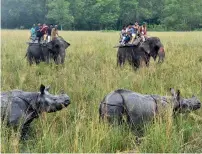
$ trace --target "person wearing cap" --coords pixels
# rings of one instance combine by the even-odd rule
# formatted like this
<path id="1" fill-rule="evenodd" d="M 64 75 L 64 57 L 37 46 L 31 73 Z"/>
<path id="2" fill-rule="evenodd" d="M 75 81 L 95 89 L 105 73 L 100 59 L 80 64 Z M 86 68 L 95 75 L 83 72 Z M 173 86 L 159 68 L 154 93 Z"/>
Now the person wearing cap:
<path id="1" fill-rule="evenodd" d="M 58 37 L 58 26 L 56 24 L 53 29 L 52 27 L 51 36 L 52 41 L 53 40 L 57 37 Z"/>

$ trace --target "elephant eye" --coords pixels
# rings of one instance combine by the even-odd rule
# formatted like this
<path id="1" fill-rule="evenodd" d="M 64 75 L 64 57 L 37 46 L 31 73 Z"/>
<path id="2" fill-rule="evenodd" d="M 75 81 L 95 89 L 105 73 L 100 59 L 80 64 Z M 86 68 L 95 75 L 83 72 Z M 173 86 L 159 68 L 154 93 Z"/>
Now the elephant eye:
<path id="1" fill-rule="evenodd" d="M 57 44 L 56 43 L 55 48 L 59 48 L 59 45 Z"/>

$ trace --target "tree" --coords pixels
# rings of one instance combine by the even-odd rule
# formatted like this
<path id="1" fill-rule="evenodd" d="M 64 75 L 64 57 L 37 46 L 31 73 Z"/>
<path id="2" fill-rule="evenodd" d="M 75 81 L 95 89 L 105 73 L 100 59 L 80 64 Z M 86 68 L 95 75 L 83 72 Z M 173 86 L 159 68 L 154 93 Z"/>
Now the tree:
<path id="1" fill-rule="evenodd" d="M 202 1 L 200 0 L 188 1 L 190 0 L 166 0 L 165 4 L 164 13 L 162 17 L 162 21 L 161 23 L 165 25 L 171 29 L 176 30 L 192 30 L 199 27 L 199 24 L 202 23 L 202 11 L 201 7 L 202 5 Z"/>
<path id="2" fill-rule="evenodd" d="M 71 28 L 71 25 L 74 21 L 74 17 L 70 14 L 69 7 L 69 2 L 64 0 L 49 0 L 48 7 L 47 19 L 51 20 L 58 24 L 65 29 L 70 28 Z"/>

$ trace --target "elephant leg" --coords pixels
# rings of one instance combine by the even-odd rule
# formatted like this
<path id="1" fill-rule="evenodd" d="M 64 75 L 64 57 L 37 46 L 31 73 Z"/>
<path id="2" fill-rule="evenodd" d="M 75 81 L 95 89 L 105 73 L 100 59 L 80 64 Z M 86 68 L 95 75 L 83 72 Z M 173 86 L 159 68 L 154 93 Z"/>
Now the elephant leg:
<path id="1" fill-rule="evenodd" d="M 36 57 L 35 60 L 35 62 L 37 66 L 40 62 L 40 59 L 39 61 Z"/>
<path id="2" fill-rule="evenodd" d="M 29 59 L 28 60 L 30 67 L 33 63 L 32 59 L 31 58 Z"/>
<path id="3" fill-rule="evenodd" d="M 27 54 L 27 60 L 30 66 L 33 64 L 33 57 L 29 54 Z"/>
<path id="4" fill-rule="evenodd" d="M 150 55 L 146 53 L 145 60 L 147 68 L 149 65 L 150 59 Z"/>
<path id="5" fill-rule="evenodd" d="M 59 55 L 55 56 L 54 57 L 54 61 L 57 66 L 59 63 L 59 57 L 60 59 Z"/>
<path id="6" fill-rule="evenodd" d="M 122 66 L 122 68 L 125 64 L 126 58 L 124 55 L 120 57 L 120 66 Z"/>
<path id="7" fill-rule="evenodd" d="M 50 60 L 50 55 L 49 54 L 45 56 L 45 61 L 48 65 Z"/>
<path id="8" fill-rule="evenodd" d="M 61 60 L 61 64 L 64 64 L 66 53 L 65 52 L 61 52 L 60 55 Z"/>
<path id="9" fill-rule="evenodd" d="M 123 57 L 119 55 L 117 58 L 117 66 L 118 66 L 122 67 L 125 63 L 125 61 L 124 57 Z"/>
<path id="10" fill-rule="evenodd" d="M 132 55 L 132 66 L 135 70 L 140 67 L 139 66 L 140 57 L 136 55 Z"/>
<path id="11" fill-rule="evenodd" d="M 117 54 L 117 67 L 120 66 L 121 66 L 121 58 L 119 54 Z"/>
<path id="12" fill-rule="evenodd" d="M 46 60 L 45 60 L 48 65 L 50 60 L 49 57 L 46 57 Z"/>

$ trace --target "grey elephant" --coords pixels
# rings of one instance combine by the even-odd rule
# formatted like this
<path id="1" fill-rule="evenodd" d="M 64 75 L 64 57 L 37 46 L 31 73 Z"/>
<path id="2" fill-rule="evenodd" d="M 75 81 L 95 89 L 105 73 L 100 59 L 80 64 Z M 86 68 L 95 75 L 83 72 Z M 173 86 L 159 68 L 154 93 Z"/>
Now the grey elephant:
<path id="1" fill-rule="evenodd" d="M 47 43 L 39 44 L 41 43 L 29 43 L 29 44 L 26 55 L 28 61 L 30 65 L 32 65 L 34 61 L 37 65 L 38 64 L 42 61 L 48 63 L 50 59 L 53 59 L 56 64 L 63 64 L 65 60 L 66 54 L 65 50 L 70 46 L 70 44 L 64 40 L 61 36 L 60 36 L 55 39 Z"/>
<path id="2" fill-rule="evenodd" d="M 152 94 L 150 95 L 146 95 L 123 89 L 118 89 L 105 96 L 101 103 L 100 104 L 99 109 L 99 113 L 100 119 L 104 119 L 106 118 L 110 123 L 114 123 L 115 121 L 119 124 L 121 124 L 123 120 L 123 115 L 126 115 L 127 119 L 127 123 L 130 125 L 135 126 L 135 128 L 141 128 L 142 125 L 152 120 L 156 114 L 158 114 L 159 109 L 167 107 L 168 107 L 170 104 L 173 110 L 173 113 L 184 112 L 195 110 L 199 109 L 201 107 L 201 103 L 199 99 L 198 98 L 194 96 L 190 98 L 185 99 L 180 96 L 180 91 L 175 92 L 175 90 L 171 88 L 171 92 L 172 96 L 161 96 Z"/>
<path id="3" fill-rule="evenodd" d="M 151 56 L 156 62 L 157 55 L 159 58 L 158 63 L 159 61 L 159 63 L 164 61 L 165 55 L 164 47 L 159 38 L 157 37 L 149 37 L 151 38 L 147 38 L 147 40 L 141 43 L 137 40 L 139 42 L 131 45 L 129 45 L 119 46 L 117 54 L 117 66 L 122 66 L 125 64 L 126 60 L 130 63 L 129 64 L 136 68 L 139 68 L 143 62 L 146 66 L 149 66 L 150 58 Z"/>
<path id="4" fill-rule="evenodd" d="M 20 127 L 21 133 L 21 139 L 23 139 L 27 138 L 27 134 L 30 124 L 34 119 L 39 117 L 39 115 L 43 112 L 55 112 L 61 110 L 66 107 L 70 104 L 70 99 L 68 95 L 67 94 L 53 95 L 48 92 L 49 88 L 50 87 L 44 87 L 46 86 L 42 85 L 40 87 L 40 92 L 27 92 L 20 90 L 14 90 L 6 92 L 2 92 L 1 95 L 1 121 L 6 123 L 6 125 L 11 126 L 15 128 Z"/>

